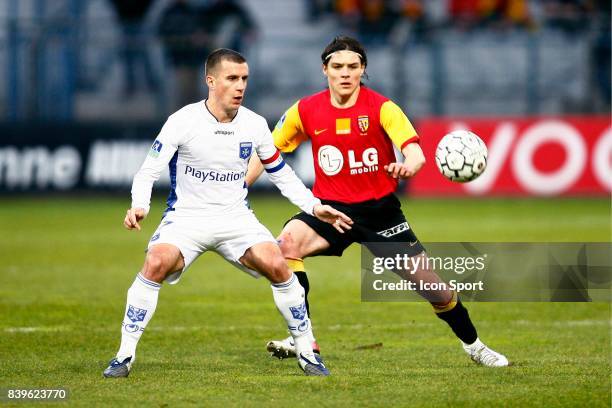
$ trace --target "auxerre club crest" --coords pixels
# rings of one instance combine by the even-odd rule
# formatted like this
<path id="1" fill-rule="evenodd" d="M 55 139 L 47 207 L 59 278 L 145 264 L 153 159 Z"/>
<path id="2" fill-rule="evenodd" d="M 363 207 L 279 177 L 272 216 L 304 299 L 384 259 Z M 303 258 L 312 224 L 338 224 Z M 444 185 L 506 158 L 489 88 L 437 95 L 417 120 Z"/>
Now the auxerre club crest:
<path id="1" fill-rule="evenodd" d="M 359 128 L 362 133 L 366 133 L 369 127 L 369 117 L 366 115 L 361 115 L 363 116 L 358 116 L 358 124 Z"/>
<path id="2" fill-rule="evenodd" d="M 143 321 L 146 315 L 147 311 L 147 310 L 135 307 L 131 305 L 129 305 L 127 313 L 127 317 L 133 322 L 135 323 L 141 321 Z"/>
<path id="3" fill-rule="evenodd" d="M 290 312 L 291 310 L 292 316 L 296 319 L 301 320 L 305 318 L 307 311 L 305 304 L 306 303 L 302 303 L 301 305 L 294 307 L 290 307 Z"/>
<path id="4" fill-rule="evenodd" d="M 242 159 L 247 159 L 251 156 L 252 150 L 252 143 L 250 142 L 241 142 L 240 144 L 239 153 L 239 157 Z"/>

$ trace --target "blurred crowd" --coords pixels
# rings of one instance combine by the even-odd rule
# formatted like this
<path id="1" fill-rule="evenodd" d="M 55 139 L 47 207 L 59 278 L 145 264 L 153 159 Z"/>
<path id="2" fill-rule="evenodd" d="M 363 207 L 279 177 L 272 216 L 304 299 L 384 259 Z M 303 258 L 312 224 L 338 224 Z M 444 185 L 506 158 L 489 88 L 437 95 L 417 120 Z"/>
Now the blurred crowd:
<path id="1" fill-rule="evenodd" d="M 156 32 L 163 45 L 166 61 L 173 74 L 175 92 L 172 96 L 174 108 L 179 107 L 198 99 L 201 89 L 198 85 L 201 81 L 201 71 L 204 57 L 215 48 L 224 47 L 242 51 L 257 37 L 257 27 L 254 20 L 248 11 L 239 0 L 210 0 L 206 2 L 197 2 L 186 0 L 170 0 L 162 12 L 157 24 Z M 109 0 L 113 6 L 122 30 L 123 39 L 121 52 L 125 75 L 125 95 L 130 96 L 142 86 L 149 91 L 157 91 L 160 85 L 153 68 L 147 48 L 142 45 L 147 43 L 147 15 L 154 4 L 156 0 Z M 144 71 L 144 75 L 136 74 Z"/>
<path id="2" fill-rule="evenodd" d="M 91 45 L 97 53 L 89 53 L 79 44 L 73 51 L 65 53 L 62 69 L 69 74 L 52 76 L 69 82 L 58 87 L 65 90 L 67 111 L 72 105 L 70 93 L 75 90 L 94 95 L 96 91 L 113 93 L 118 86 L 122 97 L 136 103 L 154 96 L 159 110 L 170 111 L 200 98 L 204 57 L 214 48 L 225 47 L 248 53 L 268 45 L 260 42 L 262 31 L 278 32 L 279 27 L 265 27 L 284 18 L 283 12 L 292 13 L 281 29 L 292 29 L 291 36 L 295 40 L 308 25 L 317 26 L 333 35 L 340 33 L 355 36 L 369 48 L 391 47 L 395 56 L 398 49 L 408 51 L 409 46 L 424 44 L 437 50 L 438 33 L 454 38 L 456 33 L 477 38 L 505 38 L 505 33 L 557 32 L 563 41 L 587 40 L 591 59 L 587 62 L 592 74 L 590 79 L 606 106 L 610 106 L 610 0 L 100 0 L 85 2 L 78 0 L 64 0 L 63 4 L 72 4 L 78 11 L 69 18 L 49 18 L 49 27 L 56 23 L 61 28 L 64 21 L 77 21 L 68 31 L 57 29 L 58 33 L 95 39 L 101 43 Z M 11 41 L 5 43 L 17 56 L 19 47 L 28 45 L 18 35 L 27 40 L 53 32 L 53 28 L 32 29 L 25 24 L 23 30 L 16 21 L 9 28 Z M 98 17 L 111 11 L 113 28 L 110 48 L 104 36 L 96 34 L 110 32 L 102 22 L 98 27 L 82 27 L 90 24 L 85 9 L 94 5 Z M 32 85 L 32 90 L 13 95 L 10 106 L 29 106 L 36 103 L 34 96 L 44 91 L 32 81 L 23 81 Z M 34 62 L 23 66 L 39 67 L 35 59 L 44 57 L 45 49 L 40 41 L 32 40 L 29 55 Z M 11 61 L 13 73 L 23 72 L 20 59 L 14 57 Z M 22 2 L 11 0 L 13 5 L 44 4 L 44 2 Z M 39 78 L 40 83 L 50 83 L 44 75 Z M 115 81 L 115 68 L 122 75 Z M 46 73 L 39 70 L 26 77 Z M 83 33 L 97 31 L 91 38 Z"/>
<path id="3" fill-rule="evenodd" d="M 536 29 L 544 27 L 572 33 L 588 29 L 596 19 L 610 23 L 610 0 L 604 0 L 385 0 L 305 0 L 308 18 L 313 21 L 325 14 L 332 15 L 338 19 L 344 28 L 357 32 L 367 39 L 388 35 L 397 23 L 403 20 L 407 20 L 417 24 L 421 28 L 431 28 L 449 27 L 464 30 L 470 30 L 486 28 L 503 29 L 513 28 L 520 29 Z"/>
<path id="4" fill-rule="evenodd" d="M 466 32 L 485 30 L 505 31 L 510 30 L 526 31 L 547 28 L 571 35 L 590 30 L 597 33 L 593 39 L 593 57 L 598 66 L 602 67 L 600 76 L 604 89 L 609 89 L 609 82 L 606 78 L 609 71 L 610 47 L 610 0 L 308 0 L 304 0 L 306 19 L 313 24 L 326 18 L 336 19 L 343 32 L 356 36 L 368 46 L 373 46 L 400 43 L 424 41 L 438 29 L 454 29 Z M 241 0 L 165 0 L 165 6 L 158 21 L 155 31 L 164 47 L 167 63 L 174 73 L 176 94 L 175 106 L 197 98 L 198 88 L 193 86 L 197 79 L 204 55 L 218 47 L 227 47 L 242 51 L 256 40 L 258 33 L 257 24 Z M 108 0 L 114 7 L 124 36 L 121 53 L 125 72 L 125 92 L 129 97 L 140 85 L 153 92 L 159 85 L 149 63 L 146 48 L 140 45 L 145 43 L 145 17 L 157 0 Z M 141 64 L 145 75 L 135 75 Z"/>
<path id="5" fill-rule="evenodd" d="M 368 46 L 425 42 L 440 29 L 446 29 L 478 33 L 485 31 L 492 32 L 532 32 L 543 29 L 567 35 L 568 39 L 576 35 L 586 35 L 590 38 L 591 50 L 591 60 L 594 80 L 605 104 L 610 107 L 611 84 L 610 76 L 611 42 L 611 0 L 304 0 L 309 21 L 316 21 L 325 15 L 338 20 L 339 25 L 346 31 L 353 33 Z"/>

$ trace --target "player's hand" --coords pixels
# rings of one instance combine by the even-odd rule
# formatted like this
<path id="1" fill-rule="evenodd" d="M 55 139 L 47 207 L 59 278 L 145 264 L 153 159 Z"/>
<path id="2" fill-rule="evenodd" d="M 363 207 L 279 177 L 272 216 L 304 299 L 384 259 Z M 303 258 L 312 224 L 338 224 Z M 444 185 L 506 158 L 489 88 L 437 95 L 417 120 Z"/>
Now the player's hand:
<path id="1" fill-rule="evenodd" d="M 343 233 L 348 230 L 350 230 L 353 223 L 352 219 L 345 214 L 339 211 L 328 205 L 318 204 L 313 207 L 313 214 L 320 220 L 333 225 L 333 227 L 341 233 Z"/>
<path id="2" fill-rule="evenodd" d="M 395 179 L 405 179 L 413 176 L 416 172 L 411 171 L 405 164 L 399 163 L 393 163 L 384 166 L 384 170 L 386 171 L 389 176 Z"/>
<path id="3" fill-rule="evenodd" d="M 384 166 L 384 169 L 391 178 L 398 179 L 406 179 L 414 176 L 425 164 L 425 158 L 422 150 L 418 143 L 410 143 L 402 149 L 402 154 L 404 155 L 405 159 L 403 163 L 391 163 Z"/>
<path id="4" fill-rule="evenodd" d="M 142 230 L 139 224 L 139 221 L 143 220 L 146 216 L 144 208 L 131 208 L 128 209 L 123 224 L 128 230 L 137 229 L 138 231 Z"/>
<path id="5" fill-rule="evenodd" d="M 384 170 L 386 171 L 388 175 L 395 179 L 406 179 L 414 176 L 419 171 L 423 164 L 410 165 L 405 163 L 392 163 L 384 166 Z"/>

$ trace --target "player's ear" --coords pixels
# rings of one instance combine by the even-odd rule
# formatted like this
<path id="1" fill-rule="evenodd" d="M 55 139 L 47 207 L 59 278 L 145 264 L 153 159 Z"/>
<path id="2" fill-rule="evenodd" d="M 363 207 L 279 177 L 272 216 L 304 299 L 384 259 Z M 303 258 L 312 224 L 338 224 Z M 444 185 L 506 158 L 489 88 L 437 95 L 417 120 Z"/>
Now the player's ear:
<path id="1" fill-rule="evenodd" d="M 327 73 L 327 66 L 326 64 L 322 64 L 322 71 L 324 75 L 325 76 L 327 77 L 328 76 Z"/>
<path id="2" fill-rule="evenodd" d="M 206 84 L 210 90 L 214 89 L 215 82 L 215 78 L 214 77 L 210 75 L 206 75 L 205 80 Z"/>

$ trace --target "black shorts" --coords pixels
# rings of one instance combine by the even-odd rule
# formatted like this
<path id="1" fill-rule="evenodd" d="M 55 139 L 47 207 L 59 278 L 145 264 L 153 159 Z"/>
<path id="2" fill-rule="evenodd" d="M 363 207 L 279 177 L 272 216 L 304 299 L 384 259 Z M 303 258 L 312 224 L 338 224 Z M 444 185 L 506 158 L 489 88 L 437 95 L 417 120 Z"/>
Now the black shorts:
<path id="1" fill-rule="evenodd" d="M 393 193 L 378 200 L 371 200 L 359 203 L 349 204 L 327 200 L 322 200 L 322 204 L 327 204 L 349 216 L 354 222 L 351 230 L 341 234 L 331 225 L 303 212 L 297 214 L 288 221 L 295 219 L 305 223 L 330 244 L 329 248 L 315 255 L 341 256 L 344 250 L 350 245 L 355 242 L 365 245 L 375 256 L 393 256 L 397 254 L 405 254 L 413 256 L 421 253 L 425 250 L 407 221 L 401 209 L 401 205 L 398 199 Z M 387 243 L 396 245 L 378 245 L 381 243 Z"/>

